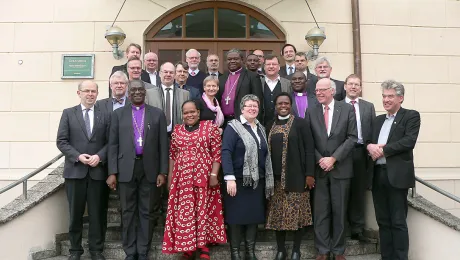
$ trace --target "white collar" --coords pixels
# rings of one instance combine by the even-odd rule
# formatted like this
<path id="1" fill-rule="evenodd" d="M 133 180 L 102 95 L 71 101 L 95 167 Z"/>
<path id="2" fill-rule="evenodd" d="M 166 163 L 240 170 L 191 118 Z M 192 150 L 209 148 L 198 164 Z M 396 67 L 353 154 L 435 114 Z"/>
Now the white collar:
<path id="1" fill-rule="evenodd" d="M 351 103 L 352 100 L 347 96 L 345 99 L 346 104 L 347 103 Z M 353 101 L 357 101 L 355 102 L 359 104 L 359 99 L 361 99 L 359 97 L 357 98 Z"/>
<path id="2" fill-rule="evenodd" d="M 332 111 L 334 109 L 335 101 L 333 98 L 331 102 L 328 106 L 330 111 Z M 323 111 L 325 107 L 325 106 L 323 103 L 322 105 Z"/>
<path id="3" fill-rule="evenodd" d="M 82 111 L 85 111 L 87 109 L 82 103 L 81 105 Z M 94 111 L 94 104 L 93 106 L 89 108 L 90 111 Z"/>
<path id="4" fill-rule="evenodd" d="M 163 84 L 161 86 L 164 92 L 165 90 L 166 92 L 166 88 L 171 88 L 173 90 L 174 89 L 174 85 L 172 85 L 168 87 Z"/>
<path id="5" fill-rule="evenodd" d="M 281 120 L 285 120 L 290 118 L 290 117 L 289 113 L 288 115 L 283 117 L 283 116 L 278 115 L 278 119 Z"/>
<path id="6" fill-rule="evenodd" d="M 276 82 L 280 81 L 280 77 L 278 74 L 278 77 L 274 80 L 269 79 L 268 76 L 265 76 L 265 80 L 267 83 L 270 82 Z"/>
<path id="7" fill-rule="evenodd" d="M 147 70 L 146 71 L 150 74 L 152 74 L 157 75 L 157 71 L 152 72 Z"/>
<path id="8" fill-rule="evenodd" d="M 248 126 L 249 124 L 247 120 L 245 119 L 243 115 L 240 115 L 240 120 L 243 125 L 247 123 L 248 123 Z M 258 121 L 257 120 L 256 118 L 254 122 L 256 125 Z"/>
<path id="9" fill-rule="evenodd" d="M 199 72 L 199 68 L 197 68 L 194 70 L 193 70 L 189 68 L 188 72 L 190 73 L 188 74 L 192 75 L 192 72 L 194 72 L 196 76 Z"/>
<path id="10" fill-rule="evenodd" d="M 394 117 L 395 118 L 398 112 L 397 111 L 394 115 L 393 113 L 392 115 L 387 112 L 386 117 L 388 119 L 392 117 Z"/>
<path id="11" fill-rule="evenodd" d="M 286 69 L 289 69 L 291 66 L 294 70 L 295 68 L 295 63 L 291 64 L 293 65 L 287 65 L 286 63 Z"/>

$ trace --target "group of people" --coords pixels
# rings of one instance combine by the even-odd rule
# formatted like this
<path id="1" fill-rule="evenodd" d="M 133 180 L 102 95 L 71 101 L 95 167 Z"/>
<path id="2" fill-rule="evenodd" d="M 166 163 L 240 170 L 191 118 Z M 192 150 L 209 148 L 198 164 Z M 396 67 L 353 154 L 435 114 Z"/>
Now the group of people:
<path id="1" fill-rule="evenodd" d="M 86 204 L 89 218 L 88 244 L 92 260 L 105 259 L 103 255 L 107 218 L 108 193 L 110 189 L 118 191 L 121 205 L 122 241 L 127 260 L 148 260 L 154 227 L 164 220 L 163 254 L 179 254 L 180 259 L 210 259 L 209 246 L 229 242 L 231 260 L 257 259 L 255 251 L 258 228 L 262 225 L 276 232 L 277 252 L 275 260 L 288 259 L 285 243 L 287 232 L 293 232 L 293 246 L 290 259 L 300 259 L 302 237 L 306 227 L 313 226 L 318 260 L 344 260 L 346 227 L 349 222 L 352 239 L 369 242 L 364 233 L 364 192 L 371 187 L 379 230 L 381 255 L 384 260 L 408 259 L 407 190 L 415 185 L 413 154 L 420 126 L 420 116 L 417 111 L 402 108 L 405 92 L 402 83 L 391 80 L 382 83 L 382 102 L 386 113 L 376 117 L 374 105 L 361 98 L 362 82 L 357 75 L 352 74 L 343 81 L 331 79 L 332 65 L 326 57 L 316 58 L 315 75 L 309 71 L 307 56 L 290 44 L 283 46 L 281 54 L 286 65 L 280 66 L 281 58 L 256 50 L 246 57 L 237 48 L 226 52 L 227 72 L 219 73 L 219 57 L 212 54 L 206 58 L 207 72 L 199 70 L 201 55 L 196 49 L 187 50 L 185 62 L 165 62 L 158 68 L 158 55 L 150 52 L 144 55 L 145 71 L 140 58 L 142 51 L 138 44 L 130 44 L 126 51 L 128 63 L 114 67 L 109 80 L 111 97 L 97 101 L 98 85 L 90 80 L 79 83 L 77 92 L 82 103 L 63 111 L 57 135 L 57 146 L 65 155 L 64 179 L 69 206 L 70 260 L 79 260 L 82 253 L 82 220 Z M 244 256 L 239 250 L 244 240 Z"/>

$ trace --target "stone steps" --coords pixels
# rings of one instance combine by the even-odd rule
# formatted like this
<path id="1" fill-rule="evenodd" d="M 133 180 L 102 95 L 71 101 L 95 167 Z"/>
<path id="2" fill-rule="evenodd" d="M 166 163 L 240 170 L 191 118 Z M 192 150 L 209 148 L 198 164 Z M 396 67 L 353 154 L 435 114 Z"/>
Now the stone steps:
<path id="1" fill-rule="evenodd" d="M 375 243 L 362 244 L 357 241 L 351 240 L 347 240 L 346 245 L 347 249 L 346 250 L 345 255 L 350 256 L 361 256 L 366 257 L 360 259 L 373 259 L 366 256 L 378 253 L 377 248 L 377 244 Z M 109 259 L 124 259 L 125 255 L 122 246 L 121 241 L 107 241 L 105 244 L 104 256 Z M 256 247 L 256 254 L 259 259 L 274 259 L 276 252 L 276 242 L 257 242 Z M 214 259 L 230 259 L 229 244 L 224 244 L 222 245 L 214 246 L 210 248 L 211 256 Z M 165 255 L 161 253 L 161 242 L 157 241 L 153 241 L 151 249 L 151 259 L 166 260 L 177 259 L 177 255 Z M 313 240 L 306 240 L 302 242 L 301 249 L 302 258 L 314 258 L 316 255 L 316 251 Z M 67 255 L 69 251 L 70 243 L 67 239 L 66 241 L 61 241 L 61 249 L 62 255 Z M 84 238 L 83 245 L 85 252 L 84 257 L 88 257 L 89 255 L 87 242 Z M 288 251 L 290 253 L 291 246 L 291 242 L 286 242 Z M 244 250 L 242 245 L 242 251 Z"/>

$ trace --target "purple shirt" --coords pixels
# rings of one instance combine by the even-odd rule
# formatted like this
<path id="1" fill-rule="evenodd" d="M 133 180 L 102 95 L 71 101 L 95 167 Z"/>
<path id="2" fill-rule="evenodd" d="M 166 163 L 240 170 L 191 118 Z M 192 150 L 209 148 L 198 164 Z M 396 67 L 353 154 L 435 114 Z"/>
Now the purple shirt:
<path id="1" fill-rule="evenodd" d="M 302 93 L 292 92 L 294 93 L 296 105 L 299 117 L 304 118 L 305 116 L 305 112 L 308 107 L 308 102 L 307 93 Z"/>
<path id="2" fill-rule="evenodd" d="M 144 119 L 145 104 L 140 105 L 142 106 L 137 107 L 133 105 L 132 104 L 133 117 L 133 121 L 132 123 L 134 135 L 134 139 L 136 155 L 141 155 L 143 154 L 144 136 Z M 138 130 L 139 127 L 140 133 Z M 136 121 L 137 125 L 135 123 Z"/>
<path id="3" fill-rule="evenodd" d="M 234 108 L 237 84 L 242 70 L 242 68 L 240 68 L 240 69 L 234 72 L 229 72 L 229 75 L 225 85 L 225 87 L 220 104 L 222 109 L 223 114 L 226 116 L 233 116 L 234 114 Z"/>

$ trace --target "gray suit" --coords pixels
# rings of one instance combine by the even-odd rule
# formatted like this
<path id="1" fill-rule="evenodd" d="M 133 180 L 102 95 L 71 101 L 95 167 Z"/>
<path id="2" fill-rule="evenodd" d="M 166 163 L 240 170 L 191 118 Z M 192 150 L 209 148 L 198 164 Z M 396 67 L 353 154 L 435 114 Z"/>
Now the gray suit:
<path id="1" fill-rule="evenodd" d="M 98 100 L 96 104 L 104 113 L 108 113 L 110 115 L 113 111 L 113 98 L 109 97 L 109 98 Z M 128 106 L 132 104 L 127 96 L 125 102 L 124 106 Z"/>
<path id="2" fill-rule="evenodd" d="M 348 208 L 348 218 L 352 234 L 362 233 L 364 230 L 365 219 L 364 212 L 364 203 L 363 199 L 370 180 L 370 176 L 367 172 L 369 162 L 368 161 L 367 151 L 365 145 L 366 140 L 370 140 L 372 137 L 373 122 L 376 116 L 374 105 L 371 103 L 362 99 L 359 99 L 358 104 L 361 126 L 361 133 L 364 144 L 355 144 L 355 148 L 353 150 L 353 167 L 354 175 L 351 181 L 350 188 L 350 196 Z"/>
<path id="3" fill-rule="evenodd" d="M 156 86 L 150 83 L 146 82 L 144 82 L 144 86 L 146 90 L 155 88 Z"/>
<path id="4" fill-rule="evenodd" d="M 334 157 L 336 160 L 334 167 L 330 172 L 324 172 L 318 164 L 315 173 L 316 183 L 314 199 L 315 206 L 314 211 L 315 244 L 320 254 L 328 254 L 331 252 L 336 255 L 343 255 L 345 248 L 345 225 L 350 179 L 353 175 L 353 169 L 352 150 L 357 140 L 356 120 L 354 111 L 352 106 L 343 102 L 335 101 L 334 108 L 329 113 L 333 112 L 330 135 L 328 137 L 325 125 L 322 104 L 307 109 L 307 119 L 310 124 L 315 144 L 315 157 L 317 164 L 322 157 Z"/>
<path id="5" fill-rule="evenodd" d="M 181 105 L 186 101 L 190 99 L 190 92 L 176 87 L 172 86 L 173 90 L 173 108 L 172 115 L 173 113 L 172 122 L 173 126 L 177 124 L 182 124 L 183 122 Z M 162 87 L 156 87 L 147 90 L 145 103 L 154 107 L 160 108 L 163 111 L 165 111 L 165 100 Z"/>
<path id="6" fill-rule="evenodd" d="M 292 89 L 290 80 L 286 79 L 282 77 L 280 77 L 281 89 L 282 92 L 292 93 Z M 260 77 L 262 89 L 262 92 L 264 92 L 264 86 L 266 82 L 265 81 L 265 77 Z"/>

